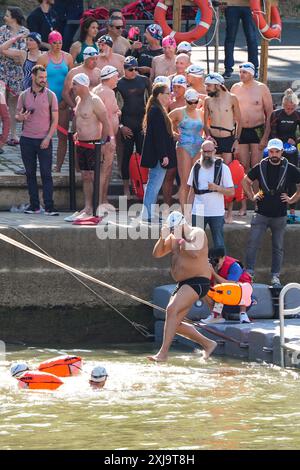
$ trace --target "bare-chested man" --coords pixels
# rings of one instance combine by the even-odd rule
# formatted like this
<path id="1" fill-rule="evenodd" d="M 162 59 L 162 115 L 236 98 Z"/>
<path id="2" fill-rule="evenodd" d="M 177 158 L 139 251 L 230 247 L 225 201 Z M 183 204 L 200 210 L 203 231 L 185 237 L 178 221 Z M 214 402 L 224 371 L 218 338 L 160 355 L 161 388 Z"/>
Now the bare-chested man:
<path id="1" fill-rule="evenodd" d="M 239 103 L 241 114 L 241 132 L 239 142 L 239 158 L 244 167 L 246 172 L 252 167 L 259 163 L 261 159 L 263 150 L 266 146 L 270 132 L 269 118 L 273 110 L 273 106 L 271 94 L 268 87 L 264 84 L 259 82 L 254 79 L 255 69 L 254 65 L 249 62 L 240 65 L 240 82 L 233 85 L 230 91 L 237 96 Z"/>
<path id="2" fill-rule="evenodd" d="M 172 74 L 168 77 L 172 80 L 173 79 L 175 75 L 182 75 L 186 76 L 186 71 L 187 67 L 191 64 L 189 55 L 184 53 L 181 53 L 177 55 L 175 59 L 175 73 Z"/>
<path id="3" fill-rule="evenodd" d="M 99 84 L 100 80 L 100 71 L 97 67 L 97 59 L 98 53 L 95 49 L 91 47 L 87 47 L 84 51 L 83 55 L 84 59 L 84 63 L 74 68 L 69 71 L 65 80 L 64 87 L 62 94 L 63 98 L 68 105 L 73 109 L 76 105 L 75 98 L 73 92 L 72 80 L 74 76 L 80 73 L 84 73 L 89 77 L 90 83 L 90 91 Z"/>
<path id="4" fill-rule="evenodd" d="M 187 67 L 186 71 L 187 81 L 189 86 L 197 91 L 201 95 L 206 95 L 206 89 L 204 81 L 204 68 L 197 64 L 192 64 Z"/>
<path id="5" fill-rule="evenodd" d="M 174 211 L 168 217 L 166 223 L 162 228 L 160 237 L 153 250 L 153 255 L 157 259 L 172 253 L 171 269 L 171 273 L 174 279 L 178 284 L 170 299 L 166 311 L 166 317 L 164 331 L 163 343 L 160 349 L 156 355 L 147 357 L 152 361 L 161 362 L 167 361 L 168 356 L 168 352 L 175 334 L 178 334 L 200 344 L 204 349 L 204 358 L 207 359 L 216 347 L 217 343 L 207 338 L 198 332 L 194 326 L 188 323 L 184 322 L 184 318 L 188 313 L 193 304 L 201 298 L 205 297 L 210 287 L 210 276 L 211 271 L 208 260 L 208 242 L 204 231 L 200 228 L 194 228 L 188 225 L 184 217 L 180 212 Z"/>
<path id="6" fill-rule="evenodd" d="M 205 80 L 206 90 L 208 95 L 204 101 L 204 129 L 207 137 L 211 135 L 217 144 L 216 153 L 222 157 L 227 165 L 232 161 L 232 153 L 238 151 L 238 142 L 240 131 L 240 114 L 239 103 L 237 97 L 228 91 L 224 85 L 224 78 L 219 73 L 209 73 Z"/>
<path id="7" fill-rule="evenodd" d="M 76 97 L 75 117 L 76 125 L 76 132 L 75 136 L 76 140 L 77 156 L 80 170 L 82 174 L 84 198 L 85 198 L 85 206 L 79 215 L 80 219 L 92 215 L 93 211 L 93 184 L 95 164 L 95 149 L 93 144 L 98 141 L 102 140 L 106 141 L 109 134 L 109 126 L 106 108 L 100 98 L 96 95 L 90 92 L 89 88 L 90 84 L 89 77 L 85 74 L 81 73 L 74 76 L 72 81 L 73 85 L 73 90 Z"/>
<path id="8" fill-rule="evenodd" d="M 100 52 L 97 59 L 97 67 L 101 70 L 107 65 L 111 65 L 117 68 L 120 77 L 124 76 L 124 63 L 125 57 L 117 53 L 113 53 L 112 49 L 113 45 L 113 41 L 111 37 L 107 35 L 104 35 L 99 38 L 97 43 L 99 48 Z"/>
<path id="9" fill-rule="evenodd" d="M 111 176 L 112 166 L 116 148 L 116 137 L 119 127 L 119 118 L 121 112 L 118 106 L 114 91 L 117 85 L 119 75 L 116 68 L 108 65 L 101 70 L 101 82 L 97 87 L 93 89 L 93 93 L 100 97 L 106 107 L 109 124 L 109 140 L 103 147 L 103 163 L 101 167 L 100 184 L 100 202 L 101 206 L 100 209 L 104 211 L 113 211 L 116 209 L 107 201 L 108 188 Z"/>
<path id="10" fill-rule="evenodd" d="M 241 129 L 240 123 L 241 117 L 238 99 L 234 94 L 228 92 L 224 84 L 224 80 L 223 76 L 217 73 L 209 73 L 205 79 L 205 83 L 208 96 L 204 102 L 204 127 L 207 137 L 211 136 L 214 140 L 216 144 L 216 153 L 221 156 L 227 165 L 231 164 L 233 152 L 238 158 L 238 145 Z M 229 202 L 227 214 L 225 218 L 225 223 L 233 223 L 233 218 L 232 212 L 233 208 L 233 202 Z M 239 214 L 242 215 L 246 212 L 246 198 L 241 201 L 241 208 Z"/>
<path id="11" fill-rule="evenodd" d="M 175 73 L 176 71 L 175 59 L 176 43 L 175 39 L 167 35 L 162 41 L 162 45 L 164 54 L 153 58 L 152 62 L 150 78 L 152 81 L 158 76 L 169 76 Z"/>
<path id="12" fill-rule="evenodd" d="M 129 40 L 122 36 L 122 33 L 124 29 L 124 24 L 122 14 L 121 12 L 115 12 L 110 18 L 108 22 L 107 28 L 108 34 L 113 40 L 113 44 L 112 51 L 125 57 L 126 52 L 130 49 L 130 44 Z"/>

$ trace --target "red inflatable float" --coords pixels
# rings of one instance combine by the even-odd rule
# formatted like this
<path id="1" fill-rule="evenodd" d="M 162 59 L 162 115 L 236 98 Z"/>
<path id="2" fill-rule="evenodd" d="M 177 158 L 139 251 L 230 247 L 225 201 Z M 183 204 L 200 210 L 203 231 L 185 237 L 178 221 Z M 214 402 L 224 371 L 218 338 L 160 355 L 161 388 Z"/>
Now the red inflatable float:
<path id="1" fill-rule="evenodd" d="M 242 185 L 242 181 L 244 177 L 245 173 L 244 167 L 241 164 L 238 160 L 235 159 L 228 165 L 231 173 L 235 191 L 235 195 L 231 197 L 225 196 L 224 195 L 225 203 L 229 203 L 235 200 L 239 202 L 243 200 L 244 198 L 244 194 Z"/>
<path id="2" fill-rule="evenodd" d="M 143 200 L 144 194 L 144 185 L 146 185 L 148 180 L 148 176 L 149 170 L 148 168 L 141 167 L 141 156 L 137 153 L 133 153 L 130 158 L 129 169 L 130 178 L 133 190 L 138 199 Z"/>
<path id="3" fill-rule="evenodd" d="M 276 6 L 271 6 L 271 25 L 267 24 L 264 13 L 261 7 L 261 0 L 250 0 L 250 7 L 252 11 L 252 15 L 255 23 L 263 37 L 268 40 L 275 39 L 280 39 L 281 35 L 282 28 L 282 24 L 279 11 Z"/>
<path id="4" fill-rule="evenodd" d="M 77 356 L 65 355 L 67 356 L 59 356 L 45 361 L 39 365 L 38 370 L 40 371 L 49 373 L 59 377 L 67 377 L 80 374 L 82 367 L 82 358 Z"/>
<path id="5" fill-rule="evenodd" d="M 175 38 L 177 44 L 182 41 L 186 41 L 190 42 L 195 41 L 204 36 L 207 32 L 211 25 L 213 16 L 213 11 L 210 0 L 194 0 L 195 5 L 200 9 L 201 13 L 201 20 L 199 24 L 192 30 L 187 32 L 177 32 L 173 31 L 167 23 L 166 19 L 166 15 L 168 7 L 165 4 L 165 0 L 160 0 L 157 4 L 154 11 L 154 22 L 159 24 L 162 27 L 164 36 L 170 35 Z"/>
<path id="6" fill-rule="evenodd" d="M 29 372 L 26 372 L 17 378 L 19 387 L 23 389 L 38 390 L 55 390 L 63 384 L 62 380 L 58 377 L 52 374 L 37 371 Z"/>

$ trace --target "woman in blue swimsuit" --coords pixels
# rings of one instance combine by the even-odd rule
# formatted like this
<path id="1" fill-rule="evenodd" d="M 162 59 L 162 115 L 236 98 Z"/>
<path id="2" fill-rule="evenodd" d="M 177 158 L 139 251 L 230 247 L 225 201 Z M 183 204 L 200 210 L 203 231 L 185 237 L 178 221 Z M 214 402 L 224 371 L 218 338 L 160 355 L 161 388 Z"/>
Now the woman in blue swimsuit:
<path id="1" fill-rule="evenodd" d="M 176 147 L 178 171 L 180 178 L 179 200 L 182 207 L 182 209 L 187 202 L 187 198 L 189 189 L 187 182 L 191 169 L 195 162 L 200 157 L 199 153 L 203 139 L 202 135 L 203 129 L 202 111 L 198 107 L 200 99 L 199 93 L 193 89 L 188 89 L 185 93 L 186 106 L 181 108 L 177 108 L 169 113 L 171 119 L 173 124 L 174 136 L 177 141 Z"/>
<path id="2" fill-rule="evenodd" d="M 56 31 L 52 31 L 48 37 L 48 42 L 50 45 L 50 50 L 41 55 L 37 62 L 45 67 L 47 71 L 47 76 L 48 88 L 55 93 L 59 104 L 58 138 L 57 157 L 55 171 L 60 172 L 67 150 L 67 135 L 69 124 L 69 110 L 68 106 L 62 98 L 62 93 L 66 76 L 70 70 L 74 65 L 72 56 L 69 53 L 62 51 L 62 37 L 60 33 Z"/>

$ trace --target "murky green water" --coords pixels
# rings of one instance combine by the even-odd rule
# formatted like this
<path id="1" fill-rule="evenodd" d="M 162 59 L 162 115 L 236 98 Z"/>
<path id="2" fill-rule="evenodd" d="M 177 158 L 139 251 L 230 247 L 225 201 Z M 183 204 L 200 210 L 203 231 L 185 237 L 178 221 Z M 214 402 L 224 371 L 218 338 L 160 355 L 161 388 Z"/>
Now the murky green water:
<path id="1" fill-rule="evenodd" d="M 155 364 L 147 362 L 145 354 L 153 352 L 150 344 L 105 350 L 76 350 L 60 351 L 56 350 L 28 349 L 7 353 L 7 361 L 0 364 L 0 449 L 7 449 L 300 449 L 300 374 L 296 371 L 220 358 L 213 358 L 206 364 L 202 364 L 198 354 L 172 352 L 169 364 Z M 77 353 L 85 359 L 84 370 L 81 376 L 68 378 L 59 390 L 51 392 L 44 392 L 19 390 L 15 379 L 10 377 L 9 366 L 14 360 L 28 360 L 33 367 L 43 360 L 59 353 Z M 89 372 L 97 362 L 105 366 L 109 374 L 106 388 L 102 390 L 92 390 L 88 383 Z"/>

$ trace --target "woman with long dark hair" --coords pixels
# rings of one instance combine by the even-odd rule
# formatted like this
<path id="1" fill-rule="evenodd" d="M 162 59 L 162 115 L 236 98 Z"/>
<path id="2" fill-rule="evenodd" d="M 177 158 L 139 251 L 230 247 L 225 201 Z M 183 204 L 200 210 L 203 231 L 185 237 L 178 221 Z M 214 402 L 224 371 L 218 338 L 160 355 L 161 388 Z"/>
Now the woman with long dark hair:
<path id="1" fill-rule="evenodd" d="M 144 140 L 142 152 L 141 166 L 149 169 L 149 174 L 143 202 L 142 221 L 151 222 L 155 216 L 155 205 L 157 200 L 158 194 L 162 185 L 168 168 L 172 168 L 176 166 L 176 154 L 171 121 L 167 113 L 170 95 L 170 90 L 168 86 L 164 84 L 159 83 L 153 86 L 152 93 L 147 104 L 143 124 L 144 136 Z"/>
<path id="2" fill-rule="evenodd" d="M 73 43 L 70 49 L 70 54 L 72 55 L 74 62 L 78 64 L 83 63 L 84 59 L 83 55 L 84 51 L 87 47 L 92 47 L 99 53 L 99 49 L 95 40 L 99 30 L 99 26 L 97 20 L 92 17 L 87 17 L 81 22 L 80 29 L 80 33 L 79 40 Z"/>
<path id="3" fill-rule="evenodd" d="M 19 142 L 16 132 L 16 119 L 15 121 L 16 108 L 18 97 L 22 90 L 24 76 L 23 69 L 23 64 L 14 60 L 13 58 L 0 54 L 0 81 L 4 82 L 6 90 L 6 97 L 11 119 L 11 139 L 6 143 L 9 145 L 17 145 Z M 21 9 L 17 7 L 8 7 L 4 16 L 4 24 L 0 29 L 0 45 L 11 39 L 18 37 L 18 40 L 11 45 L 12 48 L 26 51 L 26 46 L 25 35 L 29 33 L 29 30 L 23 26 L 25 22 L 25 18 Z"/>

